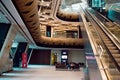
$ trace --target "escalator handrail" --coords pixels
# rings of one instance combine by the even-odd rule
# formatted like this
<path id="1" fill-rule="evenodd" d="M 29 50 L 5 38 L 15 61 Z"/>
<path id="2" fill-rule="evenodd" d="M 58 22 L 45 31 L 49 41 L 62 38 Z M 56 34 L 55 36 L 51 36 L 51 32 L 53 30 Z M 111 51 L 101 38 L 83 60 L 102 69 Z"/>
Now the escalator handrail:
<path id="1" fill-rule="evenodd" d="M 115 22 L 114 21 L 112 22 L 110 19 L 108 19 L 107 17 L 101 14 L 99 12 L 95 11 L 98 14 L 102 17 L 108 21 L 109 21 L 110 24 L 114 24 L 111 26 L 116 25 L 117 26 L 117 23 Z M 119 28 L 120 28 L 120 25 L 119 25 Z M 114 22 L 114 23 L 113 22 Z"/>

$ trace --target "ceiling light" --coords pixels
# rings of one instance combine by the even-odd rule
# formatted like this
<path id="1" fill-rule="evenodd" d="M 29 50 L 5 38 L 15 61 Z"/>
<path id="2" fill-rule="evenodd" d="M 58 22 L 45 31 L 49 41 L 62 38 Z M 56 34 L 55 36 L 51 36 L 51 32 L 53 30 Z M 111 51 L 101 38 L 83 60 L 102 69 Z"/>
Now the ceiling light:
<path id="1" fill-rule="evenodd" d="M 49 4 L 47 4 L 45 5 L 49 7 Z"/>
<path id="2" fill-rule="evenodd" d="M 43 2 L 44 2 L 44 0 L 40 1 Z"/>

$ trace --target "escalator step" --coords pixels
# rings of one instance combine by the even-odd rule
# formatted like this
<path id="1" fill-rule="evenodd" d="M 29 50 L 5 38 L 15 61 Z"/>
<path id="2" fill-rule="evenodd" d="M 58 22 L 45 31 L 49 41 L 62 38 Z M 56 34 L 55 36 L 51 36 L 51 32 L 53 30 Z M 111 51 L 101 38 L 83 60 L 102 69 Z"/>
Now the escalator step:
<path id="1" fill-rule="evenodd" d="M 120 56 L 120 54 L 119 50 L 111 50 L 109 51 L 113 54 L 119 54 Z"/>
<path id="2" fill-rule="evenodd" d="M 105 44 L 109 47 L 114 47 L 116 45 L 112 44 Z"/>
<path id="3" fill-rule="evenodd" d="M 109 69 L 110 76 L 111 75 L 120 75 L 120 73 L 117 69 L 111 68 L 113 69 Z"/>
<path id="4" fill-rule="evenodd" d="M 111 59 L 109 58 L 104 58 L 104 61 L 107 63 L 113 63 Z M 120 62 L 120 58 L 115 58 L 115 59 L 119 64 Z"/>
<path id="5" fill-rule="evenodd" d="M 112 54 L 114 58 L 120 58 L 120 54 Z"/>
<path id="6" fill-rule="evenodd" d="M 105 43 L 109 44 L 113 42 L 111 41 L 105 41 Z"/>
<path id="7" fill-rule="evenodd" d="M 115 47 L 108 47 L 108 49 L 113 50 L 117 50 L 117 48 Z"/>
<path id="8" fill-rule="evenodd" d="M 113 75 L 115 76 L 111 76 L 111 80 L 120 80 L 120 75 Z"/>

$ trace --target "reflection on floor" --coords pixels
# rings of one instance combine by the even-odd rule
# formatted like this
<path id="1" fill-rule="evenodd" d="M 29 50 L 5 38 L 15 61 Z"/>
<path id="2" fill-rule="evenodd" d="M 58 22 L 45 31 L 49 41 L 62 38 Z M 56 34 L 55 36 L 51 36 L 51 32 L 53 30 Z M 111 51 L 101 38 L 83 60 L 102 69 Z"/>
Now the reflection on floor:
<path id="1" fill-rule="evenodd" d="M 58 70 L 56 71 L 54 66 L 36 65 L 29 65 L 28 68 L 24 69 L 26 68 L 22 69 L 24 68 L 14 68 L 14 71 L 8 73 L 4 73 L 0 76 L 0 80 L 84 80 L 84 73 L 82 68 L 80 71 L 66 71 L 68 70 L 62 71 L 64 70 L 60 71 Z"/>

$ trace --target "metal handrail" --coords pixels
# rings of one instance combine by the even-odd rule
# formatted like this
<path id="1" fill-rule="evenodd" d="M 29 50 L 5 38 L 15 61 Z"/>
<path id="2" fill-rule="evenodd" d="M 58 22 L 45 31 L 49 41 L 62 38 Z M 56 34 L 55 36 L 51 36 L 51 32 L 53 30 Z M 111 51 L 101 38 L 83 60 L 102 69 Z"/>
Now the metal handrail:
<path id="1" fill-rule="evenodd" d="M 105 16 L 96 11 L 95 12 L 105 19 L 111 24 L 114 24 L 112 26 L 116 25 L 117 27 L 117 23 L 111 20 Z M 120 24 L 118 24 L 119 26 L 120 29 Z"/>
<path id="2" fill-rule="evenodd" d="M 86 11 L 83 9 L 83 7 L 80 6 L 83 13 L 84 14 L 84 17 L 86 21 L 89 22 L 89 19 L 86 17 Z M 106 75 L 106 80 L 109 80 L 109 78 L 105 69 L 103 69 L 104 73 Z M 94 42 L 91 44 L 92 45 L 94 44 L 94 46 L 96 46 L 96 49 L 97 49 L 97 46 L 94 40 L 91 41 Z M 105 68 L 100 58 L 100 63 L 103 68 Z M 91 37 L 93 39 L 93 36 L 91 35 Z M 95 54 L 95 56 L 98 56 Z M 103 74 L 102 72 L 101 74 Z M 105 77 L 104 77 L 105 80 Z M 95 53 L 97 53 L 95 52 Z M 93 24 L 92 24 L 93 25 Z M 94 51 L 94 50 L 93 50 Z M 97 51 L 97 50 L 96 50 Z"/>

